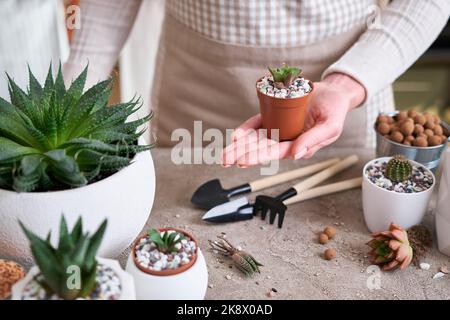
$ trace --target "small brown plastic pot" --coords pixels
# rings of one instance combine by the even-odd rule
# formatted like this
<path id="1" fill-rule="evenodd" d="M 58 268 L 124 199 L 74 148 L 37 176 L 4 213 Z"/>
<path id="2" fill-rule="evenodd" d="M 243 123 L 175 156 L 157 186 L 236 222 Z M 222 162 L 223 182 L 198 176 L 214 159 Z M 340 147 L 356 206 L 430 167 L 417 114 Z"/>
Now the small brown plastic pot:
<path id="1" fill-rule="evenodd" d="M 196 251 L 190 262 L 175 269 L 167 269 L 159 271 L 152 270 L 144 267 L 137 261 L 136 250 L 136 245 L 139 244 L 140 240 L 147 237 L 147 234 L 140 236 L 133 244 L 131 253 L 133 258 L 134 263 L 138 269 L 145 273 L 157 276 L 166 276 L 175 275 L 183 272 L 191 268 L 197 259 L 198 253 L 198 243 L 196 239 L 189 233 L 183 230 L 175 228 L 161 228 L 156 230 L 160 232 L 167 231 L 174 231 L 182 234 L 186 236 L 196 243 Z"/>
<path id="2" fill-rule="evenodd" d="M 279 129 L 279 140 L 281 141 L 292 140 L 298 137 L 303 131 L 310 97 L 314 89 L 313 83 L 309 81 L 311 87 L 311 91 L 303 97 L 289 98 L 277 98 L 265 94 L 256 88 L 260 106 L 260 111 L 262 119 L 262 127 L 267 130 L 268 137 L 271 138 L 271 129 Z M 257 82 L 261 81 L 261 77 Z"/>

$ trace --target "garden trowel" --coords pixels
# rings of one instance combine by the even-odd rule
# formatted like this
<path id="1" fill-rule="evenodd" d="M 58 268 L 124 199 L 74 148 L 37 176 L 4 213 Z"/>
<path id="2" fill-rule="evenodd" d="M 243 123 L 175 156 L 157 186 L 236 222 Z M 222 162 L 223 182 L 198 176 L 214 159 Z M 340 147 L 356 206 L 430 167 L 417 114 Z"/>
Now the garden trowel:
<path id="1" fill-rule="evenodd" d="M 290 188 L 276 197 L 258 196 L 255 204 L 251 204 L 246 197 L 243 197 L 215 207 L 207 212 L 202 219 L 207 222 L 220 223 L 239 221 L 251 219 L 260 211 L 264 220 L 267 214 L 270 210 L 270 223 L 273 224 L 276 216 L 279 215 L 278 224 L 278 228 L 282 226 L 287 205 L 296 202 L 309 199 L 313 196 L 316 197 L 356 187 L 360 184 L 360 180 L 353 179 L 339 183 L 312 189 L 311 188 L 358 162 L 358 156 L 350 156 L 342 161 L 306 179 Z"/>
<path id="2" fill-rule="evenodd" d="M 251 182 L 243 184 L 239 186 L 228 189 L 224 189 L 218 179 L 210 180 L 199 187 L 194 193 L 191 199 L 192 203 L 204 209 L 211 209 L 218 205 L 226 203 L 229 201 L 231 197 L 247 193 L 259 191 L 276 185 L 313 174 L 339 162 L 339 158 L 334 158 L 316 164 L 300 168 Z"/>

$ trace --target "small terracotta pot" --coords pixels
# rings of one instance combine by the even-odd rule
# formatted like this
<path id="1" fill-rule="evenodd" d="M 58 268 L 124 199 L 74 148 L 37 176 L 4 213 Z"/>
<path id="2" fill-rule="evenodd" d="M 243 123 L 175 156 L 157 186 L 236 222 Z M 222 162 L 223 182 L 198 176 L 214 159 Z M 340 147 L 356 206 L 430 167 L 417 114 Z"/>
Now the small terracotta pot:
<path id="1" fill-rule="evenodd" d="M 309 100 L 314 88 L 313 84 L 310 80 L 311 91 L 303 97 L 291 98 L 280 98 L 272 97 L 263 93 L 257 88 L 256 88 L 259 101 L 263 128 L 268 130 L 267 134 L 270 139 L 271 129 L 279 129 L 279 140 L 282 141 L 296 139 L 303 131 Z M 261 78 L 256 82 L 258 83 L 262 78 Z"/>
<path id="2" fill-rule="evenodd" d="M 174 228 L 161 228 L 156 230 L 160 231 L 158 232 L 169 231 L 173 230 L 177 232 L 183 234 L 195 242 L 196 246 L 196 251 L 193 257 L 188 264 L 183 265 L 176 269 L 167 269 L 159 271 L 148 269 L 144 267 L 137 261 L 136 250 L 136 246 L 140 241 L 142 239 L 147 237 L 147 234 L 140 237 L 133 243 L 132 250 L 132 255 L 134 263 L 138 269 L 145 273 L 157 276 L 169 276 L 178 274 L 190 269 L 197 259 L 198 253 L 198 243 L 196 239 L 192 235 L 185 231 L 180 229 Z"/>

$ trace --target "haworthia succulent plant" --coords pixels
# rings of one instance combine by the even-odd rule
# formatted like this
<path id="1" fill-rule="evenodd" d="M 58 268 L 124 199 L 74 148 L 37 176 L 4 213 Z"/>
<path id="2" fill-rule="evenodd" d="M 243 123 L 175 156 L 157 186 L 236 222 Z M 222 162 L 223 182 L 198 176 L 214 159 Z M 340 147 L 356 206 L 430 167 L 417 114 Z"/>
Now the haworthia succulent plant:
<path id="1" fill-rule="evenodd" d="M 146 123 L 152 118 L 152 114 L 133 121 L 126 120 L 141 107 L 140 100 L 135 98 L 128 102 L 107 106 L 111 90 L 111 79 L 100 82 L 84 92 L 88 68 L 87 66 L 66 90 L 60 66 L 55 80 L 50 67 L 43 87 L 29 69 L 29 84 L 26 92 L 17 85 L 12 78 L 8 76 L 8 84 L 10 96 L 10 102 L 0 97 L 0 188 L 9 189 L 21 192 L 58 190 L 82 186 L 113 173 L 128 165 L 136 153 L 150 149 L 151 145 L 138 145 L 137 140 L 143 132 L 137 128 Z"/>
<path id="2" fill-rule="evenodd" d="M 98 229 L 91 237 L 89 233 L 84 233 L 81 216 L 77 221 L 70 233 L 65 219 L 62 215 L 59 231 L 59 241 L 57 247 L 53 247 L 50 241 L 50 232 L 46 239 L 42 239 L 28 229 L 20 222 L 21 227 L 29 240 L 32 254 L 35 262 L 39 269 L 42 280 L 38 280 L 41 285 L 50 294 L 55 293 L 60 297 L 66 300 L 75 299 L 79 297 L 86 297 L 95 289 L 97 265 L 96 255 L 102 241 L 103 236 L 107 226 L 107 222 L 105 219 Z M 69 271 L 75 267 L 80 271 L 80 286 L 69 286 L 71 277 L 73 277 L 73 273 Z"/>
<path id="3" fill-rule="evenodd" d="M 288 88 L 300 74 L 302 70 L 298 68 L 294 67 L 289 67 L 285 62 L 281 68 L 268 68 L 273 77 L 274 85 L 278 88 L 282 89 L 283 88 Z"/>

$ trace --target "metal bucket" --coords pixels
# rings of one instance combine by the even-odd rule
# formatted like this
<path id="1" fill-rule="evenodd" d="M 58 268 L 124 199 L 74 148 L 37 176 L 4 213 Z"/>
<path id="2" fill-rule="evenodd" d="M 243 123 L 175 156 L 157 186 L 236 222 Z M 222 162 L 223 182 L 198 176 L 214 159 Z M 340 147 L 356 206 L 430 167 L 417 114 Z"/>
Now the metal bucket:
<path id="1" fill-rule="evenodd" d="M 437 146 L 427 147 L 422 147 L 408 146 L 391 141 L 376 131 L 376 123 L 374 129 L 376 133 L 376 151 L 377 157 L 383 157 L 392 156 L 400 154 L 411 160 L 413 160 L 422 164 L 435 173 L 436 169 L 438 168 L 442 152 L 445 150 L 450 141 L 450 137 L 448 138 L 447 143 Z M 444 134 L 448 136 L 450 135 L 450 125 L 442 120 L 441 125 L 444 130 Z M 394 112 L 390 113 L 382 113 L 391 116 L 395 116 L 398 112 Z"/>

